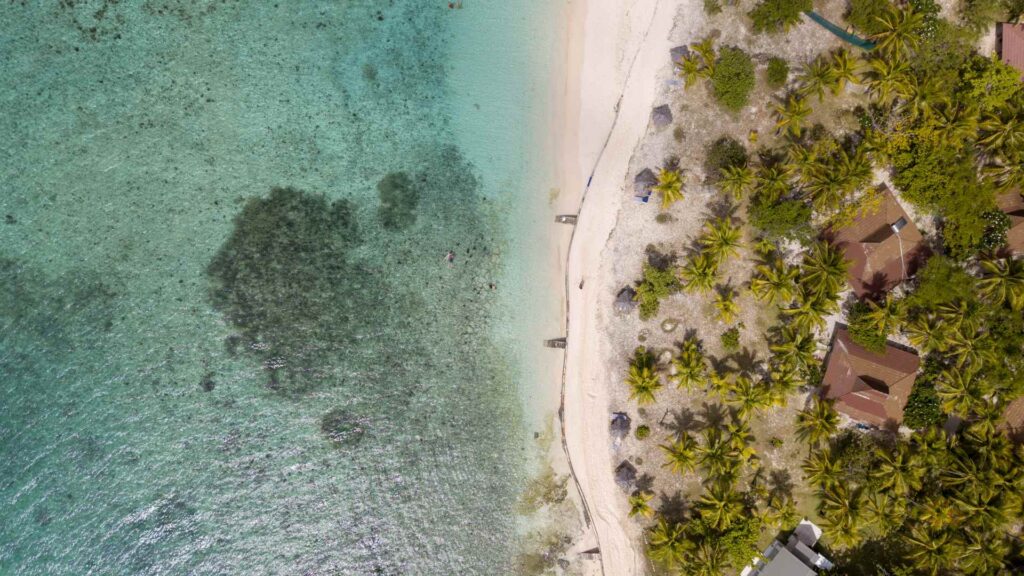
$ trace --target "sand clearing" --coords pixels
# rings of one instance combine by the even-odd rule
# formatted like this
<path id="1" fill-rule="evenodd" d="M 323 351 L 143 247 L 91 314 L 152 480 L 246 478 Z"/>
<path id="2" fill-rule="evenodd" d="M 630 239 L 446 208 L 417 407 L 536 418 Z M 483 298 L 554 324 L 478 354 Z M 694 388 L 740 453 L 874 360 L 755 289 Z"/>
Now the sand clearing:
<path id="1" fill-rule="evenodd" d="M 618 375 L 608 375 L 604 369 L 607 350 L 599 305 L 611 302 L 601 289 L 606 283 L 597 279 L 601 257 L 622 203 L 631 201 L 625 190 L 628 164 L 635 148 L 647 130 L 652 107 L 661 85 L 672 77 L 669 48 L 694 41 L 704 18 L 701 6 L 696 0 L 640 0 L 630 5 L 613 0 L 592 0 L 574 6 L 570 20 L 564 134 L 561 163 L 561 189 L 565 191 L 558 206 L 577 206 L 583 189 L 587 189 L 569 251 L 566 278 L 568 305 L 568 341 L 565 370 L 564 431 L 573 469 L 591 517 L 590 540 L 600 547 L 604 575 L 624 576 L 646 572 L 640 530 L 628 518 L 626 496 L 616 485 L 608 424 L 610 417 L 608 386 L 618 382 Z M 568 230 L 561 241 L 568 242 Z"/>

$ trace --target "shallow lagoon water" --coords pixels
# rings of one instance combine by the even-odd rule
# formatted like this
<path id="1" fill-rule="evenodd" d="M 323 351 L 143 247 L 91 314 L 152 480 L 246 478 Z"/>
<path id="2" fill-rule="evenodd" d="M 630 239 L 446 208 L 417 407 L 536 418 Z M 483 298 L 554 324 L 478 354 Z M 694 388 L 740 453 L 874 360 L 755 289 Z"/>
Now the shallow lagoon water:
<path id="1" fill-rule="evenodd" d="M 535 325 L 557 326 L 544 281 L 534 272 L 544 233 L 522 229 L 544 211 L 524 196 L 548 175 L 534 147 L 544 85 L 538 59 L 555 36 L 544 9 L 521 2 L 468 5 L 461 13 L 427 2 L 258 3 L 161 1 L 127 2 L 96 1 L 1 7 L 0 171 L 0 574 L 507 574 L 518 551 L 515 499 L 532 470 L 531 435 L 539 421 L 529 399 L 547 357 L 527 335 Z M 456 252 L 454 267 L 442 261 L 448 249 Z M 515 312 L 530 303 L 537 319 Z"/>

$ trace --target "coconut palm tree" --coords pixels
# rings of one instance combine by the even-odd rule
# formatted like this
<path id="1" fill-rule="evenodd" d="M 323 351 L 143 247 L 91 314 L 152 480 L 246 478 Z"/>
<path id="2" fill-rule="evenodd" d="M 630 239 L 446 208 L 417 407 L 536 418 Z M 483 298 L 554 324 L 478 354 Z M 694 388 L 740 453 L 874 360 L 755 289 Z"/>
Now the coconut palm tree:
<path id="1" fill-rule="evenodd" d="M 727 324 L 731 323 L 735 319 L 739 312 L 739 307 L 735 300 L 736 292 L 730 288 L 726 287 L 717 291 L 715 295 L 714 304 L 717 311 L 717 316 L 718 320 Z"/>
<path id="2" fill-rule="evenodd" d="M 799 275 L 799 270 L 794 267 L 787 266 L 781 258 L 774 258 L 769 263 L 757 266 L 755 275 L 750 282 L 750 289 L 757 298 L 771 304 L 784 304 L 790 302 L 793 298 L 796 281 Z"/>
<path id="3" fill-rule="evenodd" d="M 715 478 L 729 478 L 734 474 L 739 464 L 739 453 L 724 439 L 720 430 L 716 428 L 707 428 L 703 433 L 704 443 L 697 448 L 699 465 L 706 471 L 708 477 Z"/>
<path id="4" fill-rule="evenodd" d="M 826 520 L 824 527 L 825 531 L 833 542 L 844 547 L 852 546 L 860 539 L 862 494 L 859 489 L 850 491 L 844 483 L 838 483 L 822 490 L 820 508 L 822 515 Z"/>
<path id="5" fill-rule="evenodd" d="M 926 353 L 936 351 L 942 352 L 950 346 L 950 333 L 946 323 L 936 315 L 926 314 L 917 317 L 906 325 L 907 336 L 913 346 L 919 350 Z"/>
<path id="6" fill-rule="evenodd" d="M 962 150 L 963 145 L 975 139 L 978 131 L 978 117 L 976 108 L 963 105 L 943 105 L 935 108 L 929 124 L 923 127 L 934 135 L 937 140 L 948 144 Z"/>
<path id="7" fill-rule="evenodd" d="M 889 334 L 893 331 L 902 323 L 904 316 L 904 308 L 902 300 L 897 299 L 893 297 L 892 293 L 887 293 L 884 299 L 880 302 L 876 302 L 872 300 L 868 300 L 869 311 L 864 316 L 865 320 L 880 333 Z"/>
<path id="8" fill-rule="evenodd" d="M 907 51 L 916 47 L 919 39 L 918 31 L 923 22 L 923 15 L 908 7 L 907 9 L 891 9 L 885 14 L 876 18 L 879 30 L 871 39 L 876 43 L 876 49 L 882 54 L 891 59 L 902 57 Z"/>
<path id="9" fill-rule="evenodd" d="M 1012 310 L 1019 311 L 1024 307 L 1024 260 L 1019 260 L 1008 257 L 1000 258 L 988 256 L 979 261 L 985 275 L 979 282 L 979 292 L 985 297 L 1000 305 L 1005 303 L 1009 305 Z"/>
<path id="10" fill-rule="evenodd" d="M 805 475 L 806 480 L 811 484 L 823 488 L 828 488 L 842 481 L 843 470 L 842 463 L 834 456 L 828 447 L 812 452 L 804 461 L 801 467 Z"/>
<path id="11" fill-rule="evenodd" d="M 835 300 L 810 293 L 808 288 L 801 286 L 798 290 L 795 305 L 789 308 L 781 309 L 782 313 L 790 317 L 792 326 L 799 331 L 810 332 L 816 327 L 824 324 L 824 318 L 835 310 Z"/>
<path id="12" fill-rule="evenodd" d="M 950 343 L 947 353 L 955 359 L 957 368 L 961 369 L 967 366 L 979 367 L 985 363 L 995 363 L 998 359 L 990 339 L 982 338 L 977 329 L 973 325 L 976 321 L 972 320 L 971 322 L 963 322 L 959 328 L 952 330 L 949 337 Z"/>
<path id="13" fill-rule="evenodd" d="M 686 265 L 681 268 L 680 272 L 684 282 L 684 287 L 688 290 L 695 290 L 700 293 L 706 293 L 713 288 L 717 280 L 719 263 L 709 252 L 701 252 L 690 257 Z"/>
<path id="14" fill-rule="evenodd" d="M 790 185 L 787 179 L 786 171 L 782 165 L 774 164 L 775 165 L 761 166 L 756 173 L 756 185 L 758 189 L 758 194 L 763 196 L 766 200 L 774 202 L 789 191 Z"/>
<path id="15" fill-rule="evenodd" d="M 697 505 L 702 518 L 708 525 L 717 530 L 723 531 L 727 529 L 744 515 L 745 509 L 742 495 L 734 490 L 732 486 L 719 482 L 713 484 L 704 492 Z"/>
<path id="16" fill-rule="evenodd" d="M 742 461 L 747 462 L 756 456 L 756 451 L 752 445 L 755 439 L 746 420 L 738 416 L 725 426 L 729 435 L 728 440 L 729 446 L 736 451 Z"/>
<path id="17" fill-rule="evenodd" d="M 644 347 L 639 347 L 630 366 L 626 384 L 630 387 L 629 399 L 634 399 L 641 405 L 655 402 L 655 393 L 662 387 L 661 378 L 655 370 L 653 359 Z"/>
<path id="18" fill-rule="evenodd" d="M 849 264 L 840 250 L 827 242 L 815 242 L 805 254 L 801 268 L 801 285 L 809 288 L 812 294 L 834 300 L 835 295 L 839 293 L 844 283 L 847 269 Z"/>
<path id="19" fill-rule="evenodd" d="M 719 181 L 719 186 L 722 192 L 732 195 L 737 201 L 741 199 L 750 191 L 754 184 L 755 180 L 755 175 L 753 170 L 746 166 L 730 166 L 722 169 L 722 175 Z"/>
<path id="20" fill-rule="evenodd" d="M 843 47 L 833 52 L 830 64 L 830 79 L 833 93 L 838 94 L 844 89 L 848 83 L 856 84 L 860 81 L 857 72 L 859 67 L 857 59 L 851 55 L 849 51 Z"/>
<path id="21" fill-rule="evenodd" d="M 631 517 L 638 515 L 649 518 L 654 514 L 653 508 L 649 505 L 649 501 L 653 498 L 653 493 L 640 491 L 629 497 L 630 510 L 628 515 Z"/>
<path id="22" fill-rule="evenodd" d="M 823 100 L 825 95 L 826 89 L 831 87 L 833 83 L 833 77 L 832 68 L 829 62 L 823 58 L 819 57 L 804 66 L 803 70 L 798 79 L 800 86 L 799 91 L 802 96 L 807 97 L 815 94 L 818 98 L 819 102 Z"/>
<path id="23" fill-rule="evenodd" d="M 777 131 L 787 133 L 796 139 L 801 136 L 804 125 L 812 110 L 804 98 L 795 94 L 790 94 L 784 104 L 775 106 L 775 113 L 777 118 L 776 127 Z"/>
<path id="24" fill-rule="evenodd" d="M 878 482 L 881 490 L 891 490 L 896 496 L 903 496 L 909 493 L 920 489 L 925 470 L 921 467 L 920 463 L 913 458 L 907 444 L 901 444 L 893 451 L 882 449 L 876 450 L 877 466 L 871 474 Z"/>
<path id="25" fill-rule="evenodd" d="M 711 385 L 711 391 L 720 399 L 724 401 L 728 398 L 729 391 L 732 385 L 727 376 L 715 370 L 711 370 L 708 375 L 708 379 Z"/>
<path id="26" fill-rule="evenodd" d="M 791 365 L 799 369 L 805 369 L 816 363 L 815 353 L 817 348 L 817 344 L 813 335 L 808 331 L 792 326 L 784 326 L 778 332 L 777 341 L 770 345 L 770 349 L 780 363 L 784 365 Z"/>
<path id="27" fill-rule="evenodd" d="M 683 560 L 686 567 L 686 576 L 719 576 L 723 571 L 727 559 L 726 554 L 717 540 L 710 538 L 704 538 L 693 546 Z"/>
<path id="28" fill-rule="evenodd" d="M 738 256 L 741 245 L 741 239 L 742 235 L 739 226 L 735 226 L 728 218 L 720 218 L 705 223 L 703 234 L 700 240 L 702 244 L 713 257 L 720 262 L 728 256 Z"/>
<path id="29" fill-rule="evenodd" d="M 965 419 L 970 417 L 976 407 L 985 402 L 985 396 L 990 392 L 989 385 L 978 374 L 977 369 L 973 366 L 969 366 L 962 370 L 958 369 L 943 370 L 939 377 L 935 389 L 943 411 L 949 414 L 955 414 Z"/>
<path id="30" fill-rule="evenodd" d="M 912 74 L 908 78 L 907 86 L 908 90 L 906 94 L 902 109 L 907 112 L 911 118 L 922 118 L 931 119 L 937 107 L 942 107 L 950 103 L 946 87 L 933 77 L 921 77 Z"/>
<path id="31" fill-rule="evenodd" d="M 695 52 L 691 52 L 677 61 L 678 71 L 678 75 L 684 79 L 684 88 L 689 88 L 696 83 L 698 79 L 705 77 L 704 69 L 702 59 Z"/>
<path id="32" fill-rule="evenodd" d="M 714 68 L 717 61 L 717 53 L 714 47 L 714 38 L 709 36 L 701 41 L 690 46 L 694 52 L 700 56 L 704 67 L 704 73 L 708 79 L 714 75 Z"/>
<path id="33" fill-rule="evenodd" d="M 669 523 L 661 517 L 649 533 L 649 556 L 655 561 L 666 566 L 675 566 L 681 562 L 689 547 L 689 542 L 686 537 L 683 524 Z"/>
<path id="34" fill-rule="evenodd" d="M 826 440 L 837 431 L 839 419 L 838 414 L 833 407 L 831 402 L 815 396 L 811 406 L 797 414 L 796 432 L 798 437 L 809 442 L 813 447 Z"/>
<path id="35" fill-rule="evenodd" d="M 869 94 L 881 104 L 887 106 L 893 103 L 896 98 L 909 93 L 910 71 L 909 66 L 904 60 L 883 58 L 873 58 L 867 61 L 866 71 L 861 79 L 867 85 Z"/>
<path id="36" fill-rule="evenodd" d="M 1010 112 L 990 112 L 985 116 L 980 125 L 981 134 L 978 142 L 985 151 L 991 154 L 997 154 L 1004 150 L 1019 150 L 1024 144 L 1024 122 L 1014 110 Z"/>
<path id="37" fill-rule="evenodd" d="M 769 367 L 769 376 L 772 387 L 773 402 L 778 405 L 783 406 L 786 404 L 786 396 L 793 391 L 800 385 L 804 383 L 804 379 L 795 365 L 788 362 L 772 362 Z"/>
<path id="38" fill-rule="evenodd" d="M 1005 539 L 990 533 L 968 530 L 966 540 L 963 544 L 962 549 L 957 559 L 958 567 L 970 574 L 984 575 L 1001 573 L 1005 568 L 1005 560 L 1009 552 L 1009 547 Z"/>
<path id="39" fill-rule="evenodd" d="M 933 531 L 917 526 L 912 526 L 909 534 L 904 537 L 909 545 L 909 552 L 908 556 L 918 570 L 933 576 L 942 572 L 949 563 L 950 557 L 950 537 L 947 531 Z"/>
<path id="40" fill-rule="evenodd" d="M 680 353 L 672 360 L 676 373 L 669 377 L 675 381 L 679 388 L 691 389 L 703 385 L 707 380 L 707 363 L 696 338 L 687 338 L 680 347 Z"/>
<path id="41" fill-rule="evenodd" d="M 676 169 L 662 168 L 657 175 L 657 183 L 651 188 L 661 194 L 661 209 L 666 210 L 675 202 L 683 199 L 682 188 L 682 177 L 680 171 Z"/>
<path id="42" fill-rule="evenodd" d="M 865 498 L 863 508 L 866 515 L 866 520 L 883 534 L 888 533 L 905 522 L 907 512 L 906 500 L 902 498 L 892 497 L 885 493 L 876 491 L 871 493 Z"/>
<path id="43" fill-rule="evenodd" d="M 666 445 L 659 445 L 666 456 L 666 462 L 662 465 L 679 474 L 684 474 L 689 471 L 693 470 L 697 460 L 697 454 L 698 446 L 695 440 L 687 433 L 683 433 L 673 443 Z"/>
<path id="44" fill-rule="evenodd" d="M 729 402 L 734 405 L 737 418 L 744 422 L 756 411 L 770 407 L 773 402 L 773 398 L 768 387 L 763 382 L 755 382 L 747 376 L 739 375 L 731 385 Z"/>

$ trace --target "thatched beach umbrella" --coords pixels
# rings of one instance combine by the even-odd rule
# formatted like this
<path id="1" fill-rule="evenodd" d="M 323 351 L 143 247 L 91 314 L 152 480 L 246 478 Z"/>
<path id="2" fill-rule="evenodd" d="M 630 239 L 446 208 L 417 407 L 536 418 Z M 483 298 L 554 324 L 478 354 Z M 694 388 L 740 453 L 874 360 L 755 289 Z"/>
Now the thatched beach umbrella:
<path id="1" fill-rule="evenodd" d="M 636 292 L 632 287 L 627 286 L 620 291 L 617 296 L 614 305 L 615 311 L 624 314 L 630 313 L 638 305 L 634 298 L 635 298 Z"/>
<path id="2" fill-rule="evenodd" d="M 689 56 L 690 52 L 689 47 L 685 45 L 680 45 L 682 46 L 677 46 L 670 49 L 670 54 L 672 62 L 675 63 L 681 59 Z"/>
<path id="3" fill-rule="evenodd" d="M 631 427 L 631 421 L 627 414 L 623 412 L 614 412 L 610 425 L 610 431 L 613 438 L 617 441 L 624 439 L 629 432 Z"/>
<path id="4" fill-rule="evenodd" d="M 658 128 L 664 128 L 672 123 L 673 117 L 668 104 L 665 104 L 657 107 L 652 110 L 651 119 L 652 123 Z"/>
<path id="5" fill-rule="evenodd" d="M 632 464 L 627 461 L 623 461 L 615 470 L 615 482 L 622 490 L 629 492 L 635 484 L 637 477 L 637 470 Z"/>
<path id="6" fill-rule="evenodd" d="M 652 192 L 652 187 L 657 184 L 657 177 L 651 169 L 647 168 L 638 173 L 634 182 L 634 196 L 638 201 L 646 203 Z"/>

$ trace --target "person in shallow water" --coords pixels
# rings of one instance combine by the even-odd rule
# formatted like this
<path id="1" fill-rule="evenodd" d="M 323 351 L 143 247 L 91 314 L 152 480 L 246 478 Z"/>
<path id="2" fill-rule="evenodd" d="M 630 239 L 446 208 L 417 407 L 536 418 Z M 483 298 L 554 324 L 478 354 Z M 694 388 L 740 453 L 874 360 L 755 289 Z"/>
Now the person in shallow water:
<path id="1" fill-rule="evenodd" d="M 451 250 L 449 250 L 446 255 L 445 258 L 446 262 L 450 265 L 453 265 L 453 263 L 455 259 L 455 252 Z"/>

